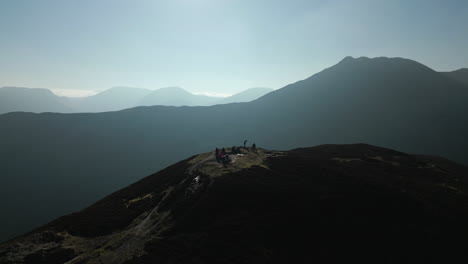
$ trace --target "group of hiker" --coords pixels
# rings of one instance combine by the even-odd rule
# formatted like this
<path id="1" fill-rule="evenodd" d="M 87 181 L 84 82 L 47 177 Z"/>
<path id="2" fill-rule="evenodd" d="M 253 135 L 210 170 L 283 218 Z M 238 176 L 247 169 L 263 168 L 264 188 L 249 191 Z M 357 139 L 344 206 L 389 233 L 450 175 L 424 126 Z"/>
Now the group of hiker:
<path id="1" fill-rule="evenodd" d="M 226 166 L 226 164 L 230 162 L 230 160 L 229 156 L 226 151 L 225 148 L 222 148 L 221 152 L 218 148 L 216 148 L 215 153 L 216 159 L 218 163 L 221 163 Z"/>
<path id="2" fill-rule="evenodd" d="M 225 148 L 224 147 L 220 150 L 217 148 L 216 147 L 215 154 L 216 160 L 218 163 L 222 163 L 225 166 L 232 161 L 231 160 L 229 157 L 229 154 L 227 153 Z M 234 155 L 241 154 L 242 154 L 241 149 L 241 147 L 232 146 L 230 154 Z M 256 151 L 256 145 L 254 142 L 252 145 L 252 149 L 255 153 Z M 245 139 L 243 146 L 244 149 L 248 149 L 246 145 L 248 141 L 246 140 Z"/>

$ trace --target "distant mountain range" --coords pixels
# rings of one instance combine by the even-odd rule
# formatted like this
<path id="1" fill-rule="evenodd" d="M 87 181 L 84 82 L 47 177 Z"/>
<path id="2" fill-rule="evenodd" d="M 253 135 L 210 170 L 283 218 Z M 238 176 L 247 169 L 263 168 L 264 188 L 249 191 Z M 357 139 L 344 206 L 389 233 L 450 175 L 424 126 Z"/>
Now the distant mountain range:
<path id="1" fill-rule="evenodd" d="M 174 87 L 162 88 L 154 91 L 146 89 L 126 87 L 115 87 L 104 91 L 92 96 L 78 98 L 57 96 L 47 89 L 37 88 L 33 89 L 16 87 L 4 87 L 0 89 L 0 114 L 5 113 L 18 111 L 39 113 L 44 112 L 55 112 L 62 113 L 97 112 L 116 111 L 139 106 L 151 106 L 155 105 L 174 106 L 207 106 L 217 104 L 222 104 L 236 102 L 246 102 L 254 100 L 274 90 L 273 89 L 265 88 L 252 88 L 226 98 L 192 94 L 178 87 Z"/>
<path id="2" fill-rule="evenodd" d="M 172 106 L 206 106 L 215 104 L 220 101 L 220 98 L 212 97 L 204 95 L 196 95 L 188 92 L 178 87 L 169 87 L 165 88 L 159 89 L 150 93 L 140 100 L 138 105 L 145 106 L 159 105 Z"/>
<path id="3" fill-rule="evenodd" d="M 225 104 L 203 107 L 182 107 L 162 106 L 138 107 L 115 112 L 74 114 L 42 113 L 12 113 L 0 115 L 0 173 L 2 180 L 0 187 L 0 206 L 5 217 L 0 220 L 0 239 L 6 239 L 54 218 L 80 209 L 102 197 L 188 156 L 223 146 L 240 145 L 246 139 L 268 149 L 285 149 L 329 143 L 340 144 L 362 142 L 418 154 L 439 155 L 468 165 L 468 85 L 414 61 L 398 58 L 355 58 L 347 57 L 338 64 L 308 78 L 267 94 L 249 103 Z"/>
<path id="4" fill-rule="evenodd" d="M 216 161 L 214 151 L 196 155 L 174 164 L 102 199 L 87 208 L 59 218 L 7 243 L 0 243 L 0 263 L 67 263 L 71 264 L 86 263 L 124 264 L 181 263 L 364 263 L 457 263 L 468 255 L 463 241 L 468 235 L 468 168 L 442 158 L 409 154 L 364 144 L 347 145 L 327 145 L 283 151 L 241 149 L 243 155 L 231 155 L 232 162 L 225 167 Z M 3 218 L 11 217 L 2 213 Z"/>
<path id="5" fill-rule="evenodd" d="M 72 108 L 76 112 L 97 112 L 116 111 L 137 106 L 139 101 L 150 93 L 152 92 L 147 89 L 136 88 L 126 87 L 115 87 L 104 91 L 92 96 L 77 98 L 64 98 Z"/>

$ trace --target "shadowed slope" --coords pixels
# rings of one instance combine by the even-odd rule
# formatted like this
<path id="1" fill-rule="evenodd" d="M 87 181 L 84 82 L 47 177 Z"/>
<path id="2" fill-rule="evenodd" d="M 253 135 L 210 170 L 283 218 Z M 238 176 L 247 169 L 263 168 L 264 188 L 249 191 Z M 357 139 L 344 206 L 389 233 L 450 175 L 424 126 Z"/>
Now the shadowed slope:
<path id="1" fill-rule="evenodd" d="M 173 165 L 109 196 L 84 210 L 61 218 L 22 237 L 0 245 L 0 261 L 12 263 L 54 263 L 58 260 L 72 263 L 272 263 L 320 261 L 330 263 L 349 261 L 380 263 L 423 263 L 429 261 L 452 261 L 466 254 L 459 239 L 468 235 L 468 187 L 467 168 L 441 158 L 412 155 L 367 145 L 326 145 L 283 152 L 260 150 L 256 153 L 244 151 L 224 173 L 212 174 L 213 170 L 204 168 L 218 166 L 218 170 L 223 171 L 223 167 L 215 162 L 212 153 L 201 154 Z"/>

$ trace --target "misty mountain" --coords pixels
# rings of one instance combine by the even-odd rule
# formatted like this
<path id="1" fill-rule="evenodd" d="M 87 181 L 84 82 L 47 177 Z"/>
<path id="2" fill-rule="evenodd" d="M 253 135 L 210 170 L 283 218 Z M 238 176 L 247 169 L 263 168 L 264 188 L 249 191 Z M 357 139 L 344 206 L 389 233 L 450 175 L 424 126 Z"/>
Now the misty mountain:
<path id="1" fill-rule="evenodd" d="M 463 68 L 455 71 L 449 72 L 443 72 L 444 75 L 453 79 L 461 82 L 468 85 L 468 70 L 467 68 Z"/>
<path id="2" fill-rule="evenodd" d="M 32 88 L 10 87 L 2 87 L 0 90 L 0 114 L 17 111 L 30 112 L 59 112 L 66 113 L 74 111 L 70 107 L 65 104 L 62 99 L 54 94 L 50 90 L 39 88 Z"/>
<path id="3" fill-rule="evenodd" d="M 74 98 L 57 96 L 47 89 L 33 89 L 10 87 L 0 88 L 0 114 L 5 113 L 18 111 L 39 113 L 44 112 L 74 113 L 99 112 L 115 111 L 140 106 L 164 105 L 165 106 L 205 106 L 237 102 L 246 102 L 254 100 L 273 90 L 265 88 L 252 88 L 225 98 L 192 94 L 181 88 L 177 87 L 173 87 L 163 88 L 153 91 L 147 89 L 127 87 L 114 87 L 92 96 Z"/>
<path id="4" fill-rule="evenodd" d="M 232 162 L 225 167 L 217 162 L 213 152 L 199 154 L 170 166 L 102 199 L 85 209 L 60 218 L 8 243 L 0 244 L 0 263 L 67 263 L 71 264 L 86 263 L 133 264 L 160 263 L 426 263 L 456 263 L 467 256 L 463 240 L 468 234 L 468 168 L 438 157 L 414 155 L 363 144 L 351 145 L 328 145 L 284 151 L 242 149 L 242 155 L 230 155 Z"/>
<path id="5" fill-rule="evenodd" d="M 178 87 L 169 87 L 156 90 L 147 95 L 134 106 L 151 106 L 155 105 L 174 106 L 206 106 L 215 104 L 219 99 L 219 98 L 202 95 L 197 95 L 190 93 L 183 89 Z"/>
<path id="6" fill-rule="evenodd" d="M 193 94 L 179 87 L 170 87 L 166 88 L 163 88 L 156 90 L 143 98 L 136 106 L 151 106 L 155 105 L 172 106 L 209 106 L 217 104 L 223 104 L 239 102 L 250 102 L 274 90 L 273 89 L 267 88 L 251 88 L 225 98 Z"/>
<path id="7" fill-rule="evenodd" d="M 0 168 L 4 183 L 0 187 L 0 205 L 8 217 L 1 220 L 0 238 L 6 239 L 59 216 L 75 211 L 110 193 L 185 157 L 221 146 L 241 145 L 244 139 L 270 149 L 289 149 L 326 143 L 347 143 L 364 142 L 411 153 L 439 155 L 467 165 L 468 135 L 468 87 L 463 84 L 414 61 L 397 58 L 355 58 L 348 57 L 336 65 L 306 79 L 272 92 L 254 101 L 247 103 L 217 105 L 208 107 L 174 107 L 162 106 L 140 107 L 114 112 L 90 114 L 51 114 L 13 113 L 0 115 L 0 160 L 4 163 Z M 32 208 L 26 212 L 19 208 Z"/>
<path id="8" fill-rule="evenodd" d="M 126 87 L 114 87 L 107 90 L 101 92 L 95 95 L 81 98 L 69 98 L 68 102 L 75 110 L 75 112 L 98 112 L 115 111 L 133 107 L 144 97 L 151 93 L 151 90 L 138 88 Z"/>
<path id="9" fill-rule="evenodd" d="M 133 107 L 145 96 L 151 92 L 150 90 L 137 88 L 123 87 L 114 87 L 92 96 L 84 97 L 65 97 L 56 95 L 47 89 L 37 89 L 13 87 L 4 87 L 0 89 L 0 113 L 16 112 L 16 111 L 37 113 L 46 112 L 71 113 L 74 112 L 100 112 L 120 110 Z"/>
<path id="10" fill-rule="evenodd" d="M 233 95 L 229 97 L 222 99 L 216 103 L 220 104 L 232 103 L 245 102 L 249 102 L 257 99 L 273 91 L 273 89 L 269 88 L 265 88 L 259 87 L 257 88 L 251 88 L 239 93 Z"/>

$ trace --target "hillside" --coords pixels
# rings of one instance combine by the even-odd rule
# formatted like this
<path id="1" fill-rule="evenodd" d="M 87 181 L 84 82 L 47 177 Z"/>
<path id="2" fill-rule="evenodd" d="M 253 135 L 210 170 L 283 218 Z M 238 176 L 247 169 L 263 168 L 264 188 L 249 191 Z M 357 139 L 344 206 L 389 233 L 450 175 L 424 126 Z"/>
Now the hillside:
<path id="1" fill-rule="evenodd" d="M 345 262 L 388 263 L 407 263 L 450 262 L 467 256 L 461 238 L 468 236 L 468 217 L 468 168 L 438 157 L 409 155 L 404 153 L 363 144 L 352 145 L 325 145 L 288 151 L 242 150 L 242 155 L 231 155 L 233 162 L 225 168 L 216 162 L 212 152 L 197 155 L 168 167 L 104 198 L 86 209 L 60 218 L 21 237 L 0 245 L 0 263 L 6 263 L 132 263 L 308 263 L 312 262 L 341 263 Z"/>
<path id="2" fill-rule="evenodd" d="M 326 143 L 349 143 L 362 142 L 400 150 L 406 152 L 441 156 L 468 165 L 468 122 L 468 90 L 466 86 L 414 61 L 397 58 L 347 58 L 336 65 L 306 79 L 272 92 L 252 102 L 201 107 L 139 107 L 116 112 L 89 114 L 50 114 L 12 113 L 0 116 L 0 158 L 3 162 L 0 170 L 3 180 L 0 190 L 0 205 L 9 217 L 0 219 L 0 240 L 4 240 L 62 215 L 81 209 L 96 200 L 174 162 L 222 144 L 239 145 L 246 139 L 268 149 L 289 149 Z M 24 181 L 32 184 L 36 188 L 25 188 Z M 20 208 L 32 208 L 26 212 Z"/>

